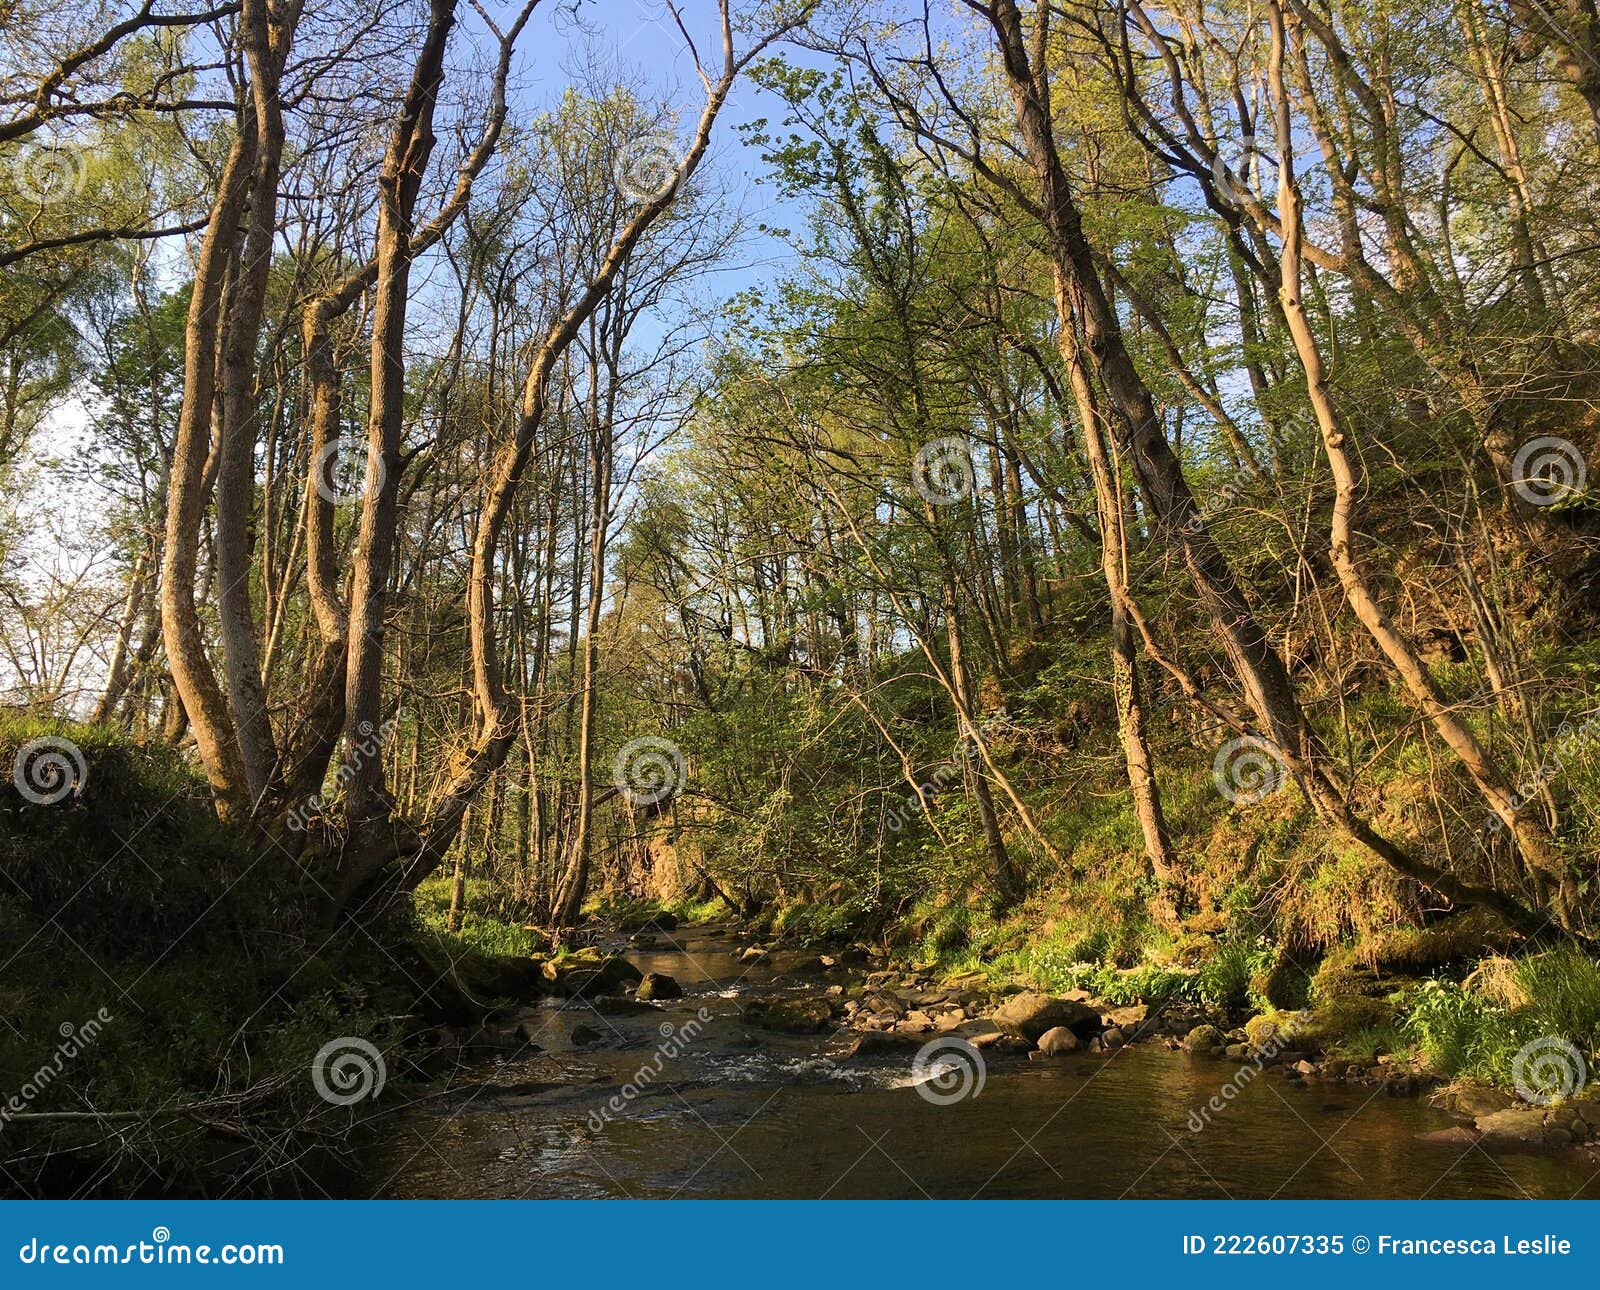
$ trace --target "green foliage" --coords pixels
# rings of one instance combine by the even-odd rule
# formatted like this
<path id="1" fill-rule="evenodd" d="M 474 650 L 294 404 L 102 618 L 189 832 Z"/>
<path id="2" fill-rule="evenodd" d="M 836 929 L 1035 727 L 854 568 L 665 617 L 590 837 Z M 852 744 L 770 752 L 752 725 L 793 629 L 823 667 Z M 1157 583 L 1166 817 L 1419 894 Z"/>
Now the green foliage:
<path id="1" fill-rule="evenodd" d="M 484 879 L 468 879 L 461 924 L 456 932 L 447 928 L 453 879 L 437 873 L 417 887 L 413 900 L 422 927 L 450 951 L 452 956 L 474 952 L 491 955 L 530 956 L 544 952 L 546 947 L 541 937 L 523 926 L 507 922 L 486 912 L 495 896 L 491 884 Z"/>
<path id="2" fill-rule="evenodd" d="M 1200 964 L 1196 987 L 1199 998 L 1207 1007 L 1228 1015 L 1236 1015 L 1248 1009 L 1270 1006 L 1265 999 L 1254 994 L 1252 986 L 1254 975 L 1272 960 L 1273 950 L 1264 944 L 1241 941 L 1230 941 L 1222 944 Z"/>
<path id="3" fill-rule="evenodd" d="M 1560 949 L 1519 960 L 1507 973 L 1475 974 L 1464 983 L 1436 979 L 1425 983 L 1410 1000 L 1403 1032 L 1416 1044 L 1432 1068 L 1444 1075 L 1470 1077 L 1506 1087 L 1512 1083 L 1514 1058 L 1525 1044 L 1552 1037 L 1573 1044 L 1591 1060 L 1600 1046 L 1600 965 L 1571 949 Z"/>

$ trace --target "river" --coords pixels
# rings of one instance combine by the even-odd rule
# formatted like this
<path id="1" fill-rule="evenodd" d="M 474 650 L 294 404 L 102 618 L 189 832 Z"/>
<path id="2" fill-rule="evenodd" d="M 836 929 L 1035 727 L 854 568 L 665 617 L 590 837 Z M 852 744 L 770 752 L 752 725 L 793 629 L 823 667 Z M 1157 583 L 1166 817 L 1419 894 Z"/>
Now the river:
<path id="1" fill-rule="evenodd" d="M 717 928 L 674 931 L 666 948 L 627 952 L 640 970 L 669 973 L 685 988 L 682 999 L 601 1012 L 577 1000 L 530 1013 L 527 1023 L 541 1051 L 517 1060 L 485 1060 L 409 1101 L 385 1108 L 365 1171 L 371 1194 L 387 1197 L 1014 1198 L 1488 1198 L 1600 1196 L 1600 1181 L 1578 1156 L 1490 1155 L 1471 1144 L 1424 1139 L 1452 1123 L 1421 1100 L 1393 1098 L 1364 1085 L 1294 1083 L 1271 1071 L 1233 1085 L 1237 1094 L 1196 1131 L 1194 1116 L 1240 1069 L 1234 1063 L 1170 1052 L 1157 1043 L 1041 1061 L 986 1055 L 982 1080 L 952 1081 L 961 1098 L 922 1088 L 903 1057 L 837 1062 L 838 1037 L 781 1035 L 754 1029 L 740 1016 L 741 995 L 822 990 L 827 980 L 801 983 L 782 977 L 783 959 L 755 967 L 739 963 L 736 943 Z"/>

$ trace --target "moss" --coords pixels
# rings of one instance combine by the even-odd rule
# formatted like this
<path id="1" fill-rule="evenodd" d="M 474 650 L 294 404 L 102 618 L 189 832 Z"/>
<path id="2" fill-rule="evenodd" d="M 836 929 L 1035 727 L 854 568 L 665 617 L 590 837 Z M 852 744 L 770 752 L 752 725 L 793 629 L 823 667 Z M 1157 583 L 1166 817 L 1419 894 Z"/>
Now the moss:
<path id="1" fill-rule="evenodd" d="M 1396 1021 L 1400 1009 L 1394 1000 L 1356 995 L 1323 1001 L 1311 1008 L 1300 1032 L 1307 1044 L 1324 1051 L 1336 1051 L 1362 1033 L 1392 1028 Z"/>
<path id="2" fill-rule="evenodd" d="M 1279 949 L 1265 962 L 1257 965 L 1250 978 L 1249 991 L 1251 999 L 1265 1003 L 1276 1009 L 1299 1009 L 1305 1006 L 1310 996 L 1311 976 L 1303 966 Z"/>

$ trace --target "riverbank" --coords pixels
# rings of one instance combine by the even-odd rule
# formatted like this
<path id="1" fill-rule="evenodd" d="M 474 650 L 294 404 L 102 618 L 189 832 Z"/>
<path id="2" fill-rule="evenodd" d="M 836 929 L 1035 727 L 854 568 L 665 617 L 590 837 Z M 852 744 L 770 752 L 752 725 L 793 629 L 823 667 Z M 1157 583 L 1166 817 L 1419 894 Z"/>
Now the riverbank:
<path id="1" fill-rule="evenodd" d="M 1259 1069 L 1220 1050 L 1186 1051 L 1183 1041 L 1208 1014 L 1190 1004 L 1109 1004 L 941 979 L 866 945 L 806 946 L 715 923 L 622 933 L 591 927 L 596 943 L 540 977 L 582 983 L 572 965 L 585 960 L 595 985 L 569 997 L 546 992 L 507 1008 L 478 1036 L 461 1035 L 430 1082 L 387 1091 L 369 1113 L 375 1144 L 362 1183 L 378 1196 L 1015 1196 L 1570 1196 L 1587 1186 L 1596 1164 L 1578 1150 L 1481 1151 L 1444 1135 L 1459 1125 L 1417 1089 L 1322 1076 L 1323 1059 L 1308 1053 L 1310 1076 L 1279 1059 Z M 1045 1021 L 1058 1023 L 1080 1041 L 1047 1056 Z"/>
<path id="2" fill-rule="evenodd" d="M 1045 914 L 1060 893 L 1042 893 L 1010 918 L 948 938 L 913 921 L 823 933 L 813 919 L 769 909 L 742 923 L 714 901 L 676 907 L 604 900 L 591 907 L 591 922 L 553 945 L 539 929 L 498 921 L 487 904 L 469 900 L 459 933 L 448 932 L 449 888 L 433 883 L 378 923 L 330 928 L 319 917 L 316 887 L 284 851 L 249 849 L 216 821 L 203 786 L 178 753 L 91 726 L 0 730 L 0 754 L 22 737 L 69 736 L 86 765 L 58 802 L 0 802 L 0 920 L 9 949 L 0 994 L 1 1184 L 10 1195 L 307 1195 L 356 1193 L 366 1185 L 358 1163 L 408 1106 L 456 1107 L 463 1087 L 538 1089 L 483 1097 L 552 1098 L 627 1132 L 637 1108 L 627 1093 L 670 1022 L 684 1051 L 663 1060 L 659 1088 L 713 1087 L 726 1077 L 771 1089 L 822 1086 L 889 1094 L 955 1077 L 963 1045 L 1027 1107 L 1044 1087 L 1101 1079 L 1120 1054 L 1135 1054 L 1152 1085 L 1181 1084 L 1183 1103 L 1160 1087 L 1161 1122 L 1178 1135 L 1237 1117 L 1241 1087 L 1269 1088 L 1314 1104 L 1321 1092 L 1421 1107 L 1412 1135 L 1440 1134 L 1439 1146 L 1587 1159 L 1600 1115 L 1584 1093 L 1600 1004 L 1595 965 L 1569 951 L 1526 952 L 1473 912 L 1364 939 L 1300 965 L 1271 943 L 1189 934 L 1189 950 L 1130 962 L 1082 957 Z M 1517 1054 L 1537 1043 L 1532 1074 L 1576 1083 L 1545 1106 L 1516 1095 Z M 1248 1115 L 1273 1115 L 1273 1103 L 1255 1100 Z"/>

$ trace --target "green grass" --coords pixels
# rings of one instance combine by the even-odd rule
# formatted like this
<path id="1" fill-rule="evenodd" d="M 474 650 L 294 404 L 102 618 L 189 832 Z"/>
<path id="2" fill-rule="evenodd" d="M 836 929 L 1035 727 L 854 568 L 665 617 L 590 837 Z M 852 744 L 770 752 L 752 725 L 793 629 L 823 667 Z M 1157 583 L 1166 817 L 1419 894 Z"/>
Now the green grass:
<path id="1" fill-rule="evenodd" d="M 1558 949 L 1516 961 L 1509 970 L 1477 985 L 1438 979 L 1427 982 L 1410 998 L 1403 1031 L 1432 1069 L 1441 1075 L 1476 1079 L 1502 1087 L 1512 1086 L 1517 1055 L 1526 1045 L 1542 1039 L 1557 1039 L 1577 1047 L 1591 1063 L 1600 1045 L 1600 965 L 1571 949 Z"/>
<path id="2" fill-rule="evenodd" d="M 461 926 L 455 933 L 447 928 L 453 880 L 450 876 L 436 875 L 418 886 L 413 897 L 418 917 L 423 927 L 449 949 L 453 958 L 467 952 L 524 957 L 543 955 L 547 950 L 541 937 L 523 926 L 507 922 L 480 911 L 487 907 L 492 893 L 488 883 L 481 879 L 467 879 Z"/>

